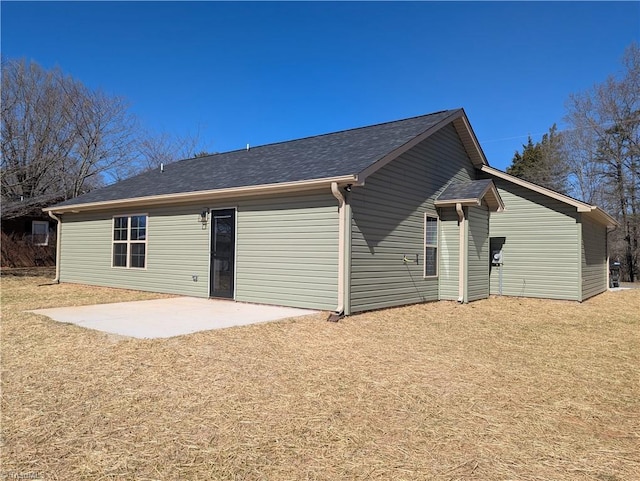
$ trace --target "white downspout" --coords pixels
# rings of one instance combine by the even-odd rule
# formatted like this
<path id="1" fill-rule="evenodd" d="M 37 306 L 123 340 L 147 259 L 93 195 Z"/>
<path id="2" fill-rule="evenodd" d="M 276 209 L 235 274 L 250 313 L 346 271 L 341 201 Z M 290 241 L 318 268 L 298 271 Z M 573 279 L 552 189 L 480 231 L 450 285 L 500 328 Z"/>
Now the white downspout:
<path id="1" fill-rule="evenodd" d="M 456 203 L 456 211 L 458 215 L 459 223 L 459 256 L 458 289 L 459 293 L 458 302 L 463 304 L 464 300 L 464 281 L 465 263 L 466 251 L 464 230 L 465 228 L 465 217 L 463 208 L 461 203 Z"/>
<path id="2" fill-rule="evenodd" d="M 54 214 L 50 211 L 48 211 L 48 215 L 57 222 L 56 229 L 56 275 L 53 282 L 58 283 L 60 282 L 60 266 L 61 244 L 61 219 Z"/>
<path id="3" fill-rule="evenodd" d="M 614 226 L 610 231 L 607 226 L 605 235 L 606 257 L 606 264 L 605 268 L 606 272 L 606 280 L 607 292 L 611 286 L 610 281 L 611 283 L 610 274 L 610 267 L 609 236 L 610 234 L 617 230 L 617 226 Z"/>
<path id="4" fill-rule="evenodd" d="M 344 280 L 345 253 L 344 244 L 346 228 L 345 215 L 345 198 L 338 186 L 337 182 L 331 182 L 331 192 L 338 202 L 339 227 L 338 236 L 338 293 L 337 300 L 336 315 L 340 317 L 344 315 L 344 292 L 345 278 Z"/>

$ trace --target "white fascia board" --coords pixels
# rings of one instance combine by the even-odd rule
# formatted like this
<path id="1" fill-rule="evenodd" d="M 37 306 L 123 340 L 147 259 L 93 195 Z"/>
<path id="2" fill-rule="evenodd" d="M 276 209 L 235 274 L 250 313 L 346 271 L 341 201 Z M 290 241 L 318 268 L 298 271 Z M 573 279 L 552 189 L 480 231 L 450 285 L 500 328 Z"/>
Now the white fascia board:
<path id="1" fill-rule="evenodd" d="M 484 191 L 480 197 L 482 200 L 490 191 L 496 203 L 496 211 L 499 212 L 504 211 L 505 207 L 504 203 L 493 181 L 486 187 Z"/>
<path id="2" fill-rule="evenodd" d="M 491 182 L 477 198 L 462 198 L 442 200 L 435 200 L 433 204 L 437 207 L 454 206 L 458 203 L 465 206 L 478 206 L 482 205 L 482 200 L 486 197 L 489 192 L 491 192 L 494 202 L 496 212 L 504 211 L 505 206 L 493 182 Z M 490 205 L 490 210 L 493 210 Z"/>
<path id="3" fill-rule="evenodd" d="M 575 207 L 578 212 L 587 214 L 595 218 L 598 222 L 606 224 L 611 227 L 620 225 L 615 219 L 598 207 L 586 203 L 562 194 L 511 175 L 497 169 L 487 166 L 482 166 L 480 170 L 484 172 L 546 196 Z"/>
<path id="4" fill-rule="evenodd" d="M 594 207 L 585 203 L 538 185 L 511 175 L 497 169 L 487 166 L 482 166 L 480 170 L 484 172 L 541 194 L 573 206 L 580 212 L 590 212 Z"/>
<path id="5" fill-rule="evenodd" d="M 465 149 L 470 159 L 476 168 L 489 165 L 485 155 L 477 138 L 463 109 L 462 109 L 462 115 L 453 120 L 453 124 L 463 143 Z"/>
<path id="6" fill-rule="evenodd" d="M 612 228 L 618 227 L 621 224 L 611 216 L 604 211 L 598 207 L 594 206 L 591 212 L 587 214 L 595 219 L 595 220 L 607 225 L 607 227 Z"/>
<path id="7" fill-rule="evenodd" d="M 193 202 L 230 197 L 245 197 L 310 190 L 329 186 L 334 182 L 343 185 L 353 184 L 358 186 L 359 178 L 355 173 L 351 175 L 292 182 L 237 187 L 204 191 L 188 192 L 114 200 L 108 201 L 73 204 L 58 207 L 54 206 L 43 209 L 44 212 L 52 212 L 58 214 L 69 212 L 76 212 L 103 210 L 115 208 L 125 208 L 132 207 Z"/>
<path id="8" fill-rule="evenodd" d="M 468 206 L 480 206 L 481 204 L 480 198 L 470 198 L 466 199 L 457 199 L 439 200 L 435 200 L 434 203 L 435 207 L 453 206 L 457 204 Z"/>

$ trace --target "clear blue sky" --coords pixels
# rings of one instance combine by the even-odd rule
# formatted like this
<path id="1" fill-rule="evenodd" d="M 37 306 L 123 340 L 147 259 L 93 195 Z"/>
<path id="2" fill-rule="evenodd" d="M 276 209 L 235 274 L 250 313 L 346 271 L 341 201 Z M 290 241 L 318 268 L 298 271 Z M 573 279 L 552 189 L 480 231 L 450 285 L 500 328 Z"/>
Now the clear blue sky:
<path id="1" fill-rule="evenodd" d="M 3 57 L 26 57 L 48 68 L 56 65 L 89 86 L 126 97 L 146 128 L 183 135 L 199 131 L 205 150 L 219 152 L 351 128 L 463 106 L 491 165 L 504 170 L 530 133 L 536 141 L 555 122 L 562 128 L 565 102 L 570 93 L 583 91 L 620 70 L 623 51 L 632 41 L 640 42 L 640 2 L 535 2 L 443 2 L 387 3 L 269 2 L 1 2 L 1 36 Z"/>

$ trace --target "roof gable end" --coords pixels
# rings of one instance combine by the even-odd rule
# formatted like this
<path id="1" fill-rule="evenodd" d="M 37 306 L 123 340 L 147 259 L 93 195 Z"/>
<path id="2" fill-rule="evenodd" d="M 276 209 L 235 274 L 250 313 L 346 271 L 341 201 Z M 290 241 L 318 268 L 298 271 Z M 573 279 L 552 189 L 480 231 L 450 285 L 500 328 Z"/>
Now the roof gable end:
<path id="1" fill-rule="evenodd" d="M 458 182 L 454 182 L 448 185 L 442 193 L 438 197 L 434 203 L 438 207 L 454 206 L 458 204 L 472 206 L 481 206 L 483 199 L 491 211 L 500 212 L 504 210 L 504 203 L 495 186 L 491 179 L 482 179 L 462 183 Z"/>
<path id="2" fill-rule="evenodd" d="M 359 181 L 362 182 L 369 176 L 400 156 L 444 127 L 452 123 L 462 142 L 464 148 L 472 162 L 475 168 L 480 168 L 488 163 L 467 118 L 463 108 L 450 111 L 450 114 L 428 128 L 402 145 L 391 151 L 358 174 Z"/>
<path id="3" fill-rule="evenodd" d="M 615 219 L 598 207 L 589 204 L 525 180 L 511 175 L 487 165 L 480 167 L 481 171 L 525 188 L 574 207 L 580 213 L 584 213 L 594 218 L 596 221 L 609 227 L 615 227 L 619 225 Z"/>

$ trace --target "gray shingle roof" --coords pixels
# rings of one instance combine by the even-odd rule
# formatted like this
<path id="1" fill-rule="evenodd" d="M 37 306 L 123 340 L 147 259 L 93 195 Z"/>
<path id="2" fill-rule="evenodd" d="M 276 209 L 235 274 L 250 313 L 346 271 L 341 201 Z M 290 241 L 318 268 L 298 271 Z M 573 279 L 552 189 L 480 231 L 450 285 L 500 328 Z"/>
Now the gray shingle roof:
<path id="1" fill-rule="evenodd" d="M 455 109 L 407 119 L 284 142 L 179 161 L 166 165 L 163 173 L 155 169 L 91 192 L 62 203 L 57 206 L 73 205 L 161 195 L 310 180 L 358 174 L 374 163 L 461 109 Z"/>
<path id="2" fill-rule="evenodd" d="M 51 194 L 47 195 L 43 195 L 35 198 L 29 198 L 21 200 L 3 200 L 0 218 L 4 221 L 5 220 L 13 219 L 25 216 L 30 217 L 32 216 L 39 217 L 43 216 L 42 209 L 55 204 L 63 200 L 64 196 L 57 194 Z"/>
<path id="3" fill-rule="evenodd" d="M 481 179 L 483 180 L 478 180 L 461 183 L 454 182 L 448 186 L 440 195 L 437 200 L 440 201 L 450 201 L 464 199 L 479 199 L 484 193 L 488 186 L 493 183 L 491 179 Z"/>
<path id="4" fill-rule="evenodd" d="M 435 201 L 435 206 L 451 206 L 459 202 L 464 205 L 480 204 L 481 201 L 485 201 L 490 211 L 502 211 L 505 207 L 499 193 L 491 179 L 476 180 L 463 182 L 454 182 L 447 186 Z"/>

